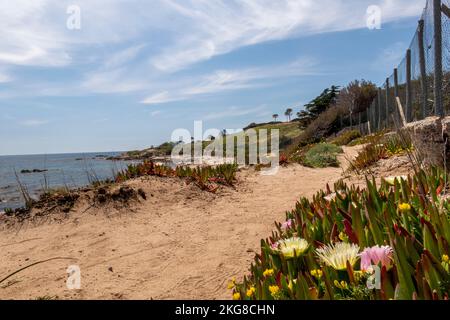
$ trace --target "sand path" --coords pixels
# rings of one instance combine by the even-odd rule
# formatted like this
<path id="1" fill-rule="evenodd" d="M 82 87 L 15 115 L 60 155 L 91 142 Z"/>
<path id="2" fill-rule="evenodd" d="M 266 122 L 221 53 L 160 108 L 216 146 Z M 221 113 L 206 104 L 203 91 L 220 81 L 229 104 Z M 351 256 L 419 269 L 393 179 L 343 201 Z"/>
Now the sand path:
<path id="1" fill-rule="evenodd" d="M 274 221 L 283 221 L 286 211 L 292 209 L 300 196 L 311 196 L 328 183 L 332 183 L 341 177 L 342 168 L 310 169 L 297 165 L 281 168 L 276 176 L 264 176 L 248 171 L 241 174 L 237 190 L 227 189 L 216 195 L 203 192 L 194 192 L 194 186 L 187 186 L 178 180 L 154 178 L 132 182 L 145 190 L 149 198 L 132 208 L 118 212 L 82 212 L 82 207 L 61 223 L 43 223 L 39 225 L 26 225 L 19 229 L 0 231 L 0 279 L 11 272 L 34 262 L 55 257 L 69 257 L 77 260 L 57 260 L 32 267 L 18 274 L 0 285 L 0 299 L 34 299 L 45 296 L 57 297 L 63 299 L 230 299 L 230 293 L 226 288 L 228 280 L 233 276 L 241 277 L 246 274 L 254 255 L 253 250 L 258 250 L 261 239 L 270 235 Z M 66 288 L 66 268 L 72 264 L 80 265 L 82 290 L 71 291 Z"/>

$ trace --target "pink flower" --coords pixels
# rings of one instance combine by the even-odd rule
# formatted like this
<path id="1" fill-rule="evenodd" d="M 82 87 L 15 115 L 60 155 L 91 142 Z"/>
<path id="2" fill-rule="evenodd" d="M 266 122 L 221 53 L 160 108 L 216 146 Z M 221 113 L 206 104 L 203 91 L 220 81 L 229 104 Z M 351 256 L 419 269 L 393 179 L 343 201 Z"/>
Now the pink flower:
<path id="1" fill-rule="evenodd" d="M 277 250 L 279 246 L 279 242 L 275 242 L 271 244 L 271 248 L 274 250 Z"/>
<path id="2" fill-rule="evenodd" d="M 366 248 L 361 254 L 361 270 L 366 271 L 370 270 L 372 265 L 378 265 L 380 264 L 388 269 L 392 266 L 393 258 L 393 249 L 389 246 L 383 246 L 381 247 L 377 245 L 371 248 Z"/>
<path id="3" fill-rule="evenodd" d="M 281 228 L 284 230 L 288 230 L 288 229 L 292 228 L 293 224 L 293 220 L 291 219 L 288 220 L 282 224 Z"/>

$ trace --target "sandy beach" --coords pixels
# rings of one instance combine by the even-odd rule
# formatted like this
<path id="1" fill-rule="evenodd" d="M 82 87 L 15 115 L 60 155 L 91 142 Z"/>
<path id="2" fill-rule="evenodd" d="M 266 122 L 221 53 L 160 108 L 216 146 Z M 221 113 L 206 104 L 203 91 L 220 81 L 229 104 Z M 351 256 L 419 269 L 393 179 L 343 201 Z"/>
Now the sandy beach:
<path id="1" fill-rule="evenodd" d="M 127 182 L 130 186 L 142 188 L 147 195 L 147 200 L 142 200 L 124 208 L 106 207 L 100 210 L 91 208 L 81 200 L 67 216 L 49 217 L 3 229 L 0 233 L 1 258 L 0 263 L 0 278 L 35 262 L 60 257 L 72 260 L 53 260 L 24 270 L 1 284 L 0 289 L 0 299 L 34 299 L 46 297 L 65 299 L 230 299 L 230 292 L 226 289 L 229 279 L 235 276 L 239 277 L 246 273 L 262 238 L 266 238 L 274 228 L 274 221 L 284 221 L 286 211 L 291 210 L 301 196 L 310 197 L 328 184 L 332 184 L 342 177 L 343 168 L 310 169 L 297 164 L 281 168 L 276 176 L 264 176 L 252 169 L 240 171 L 236 188 L 223 188 L 216 194 L 201 191 L 193 185 L 187 185 L 179 179 L 150 177 Z M 68 290 L 66 286 L 68 265 L 79 265 L 81 272 L 81 290 Z M 346 148 L 341 160 L 344 166 L 348 157 L 352 157 L 356 152 L 356 148 Z"/>

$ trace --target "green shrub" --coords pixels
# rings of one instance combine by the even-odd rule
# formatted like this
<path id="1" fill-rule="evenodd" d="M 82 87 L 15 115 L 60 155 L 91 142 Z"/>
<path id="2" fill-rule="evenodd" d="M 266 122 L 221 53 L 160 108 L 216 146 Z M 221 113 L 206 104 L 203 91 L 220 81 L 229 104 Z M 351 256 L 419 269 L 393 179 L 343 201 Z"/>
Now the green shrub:
<path id="1" fill-rule="evenodd" d="M 429 172 L 419 171 L 415 177 L 397 177 L 384 180 L 377 186 L 375 179 L 368 180 L 366 189 L 346 185 L 342 181 L 335 184 L 333 194 L 330 188 L 315 195 L 312 200 L 301 198 L 293 211 L 286 213 L 286 223 L 276 225 L 276 229 L 268 239 L 261 241 L 261 251 L 256 255 L 249 274 L 240 282 L 232 281 L 228 287 L 233 290 L 233 298 L 245 300 L 326 300 L 335 299 L 358 300 L 447 300 L 450 295 L 450 268 L 449 261 L 450 247 L 450 202 L 444 195 L 448 179 L 444 171 L 432 167 Z M 379 267 L 378 287 L 367 287 L 367 281 L 374 269 L 372 265 Z"/>
<path id="2" fill-rule="evenodd" d="M 356 139 L 360 138 L 361 136 L 361 134 L 359 130 L 354 130 L 350 131 L 346 131 L 335 138 L 331 140 L 331 144 L 332 143 L 339 146 L 345 146 L 347 145 Z"/>
<path id="3" fill-rule="evenodd" d="M 337 158 L 338 154 L 343 152 L 342 148 L 333 144 L 321 143 L 314 146 L 307 151 L 302 158 L 302 164 L 308 167 L 316 168 L 335 167 L 339 167 L 339 162 Z"/>

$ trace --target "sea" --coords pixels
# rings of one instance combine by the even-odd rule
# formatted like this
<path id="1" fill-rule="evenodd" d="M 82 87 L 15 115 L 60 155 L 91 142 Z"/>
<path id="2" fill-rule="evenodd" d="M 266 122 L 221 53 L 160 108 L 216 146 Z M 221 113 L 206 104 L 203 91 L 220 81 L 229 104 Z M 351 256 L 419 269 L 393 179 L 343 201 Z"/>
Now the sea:
<path id="1" fill-rule="evenodd" d="M 32 198 L 38 199 L 40 195 L 45 190 L 49 188 L 68 188 L 73 189 L 87 186 L 93 182 L 98 181 L 102 181 L 113 178 L 116 173 L 126 168 L 127 165 L 133 163 L 132 161 L 115 161 L 107 160 L 108 157 L 113 157 L 118 155 L 122 152 L 103 152 L 97 153 L 61 154 L 39 155 L 0 156 L 0 213 L 7 208 L 14 209 L 24 206 L 24 200 L 20 188 L 21 184 Z"/>

